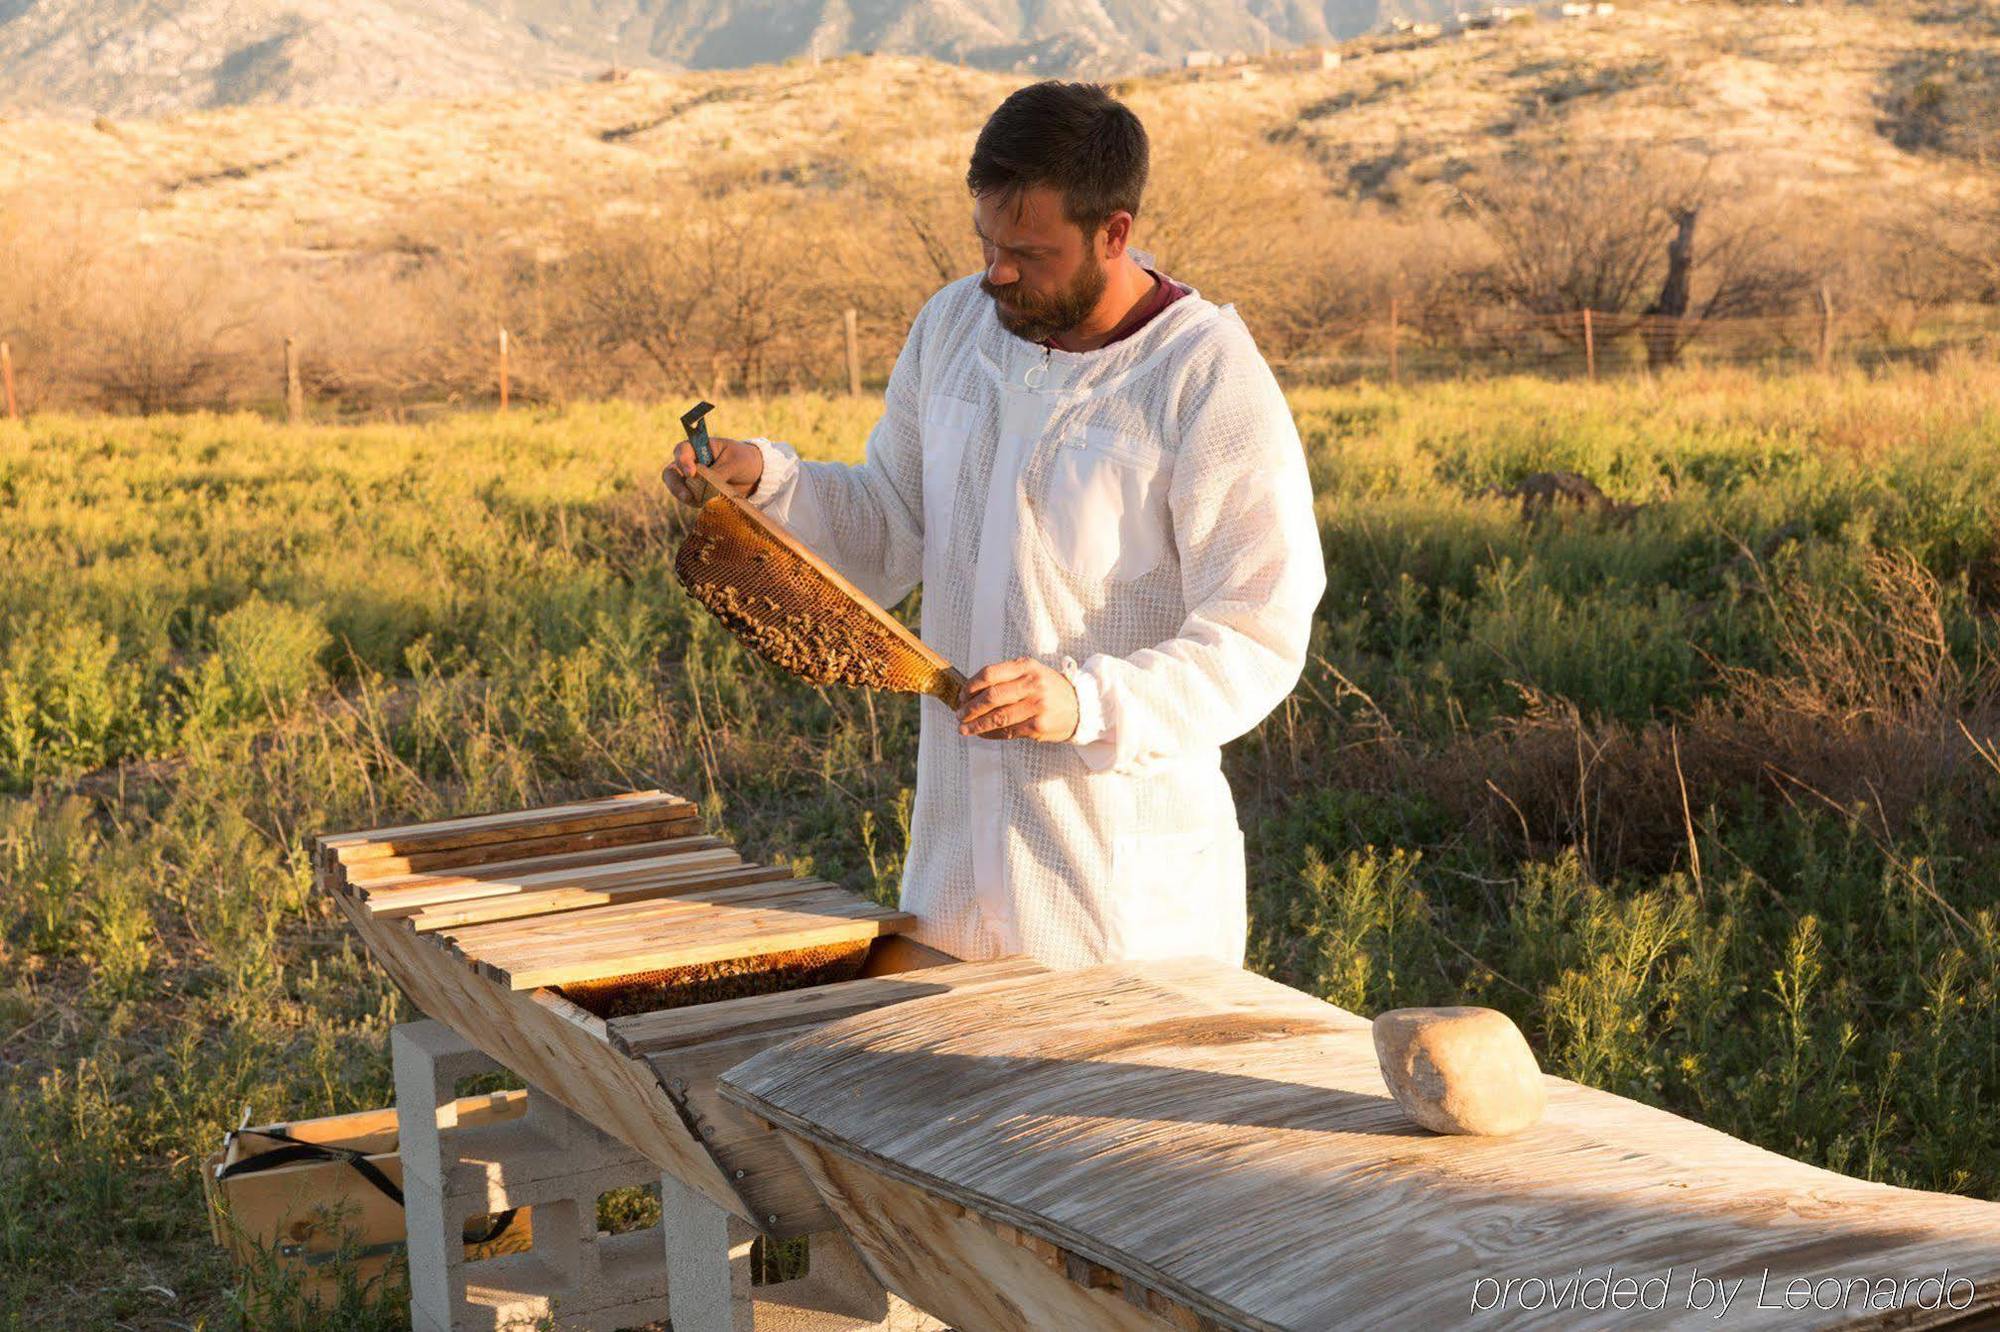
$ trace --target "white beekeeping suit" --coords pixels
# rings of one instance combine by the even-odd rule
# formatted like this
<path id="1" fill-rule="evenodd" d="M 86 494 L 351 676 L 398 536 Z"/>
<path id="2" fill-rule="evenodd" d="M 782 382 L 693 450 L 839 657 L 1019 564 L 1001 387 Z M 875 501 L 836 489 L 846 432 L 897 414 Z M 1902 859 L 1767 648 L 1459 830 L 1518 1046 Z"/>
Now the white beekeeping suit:
<path id="1" fill-rule="evenodd" d="M 924 305 L 900 354 L 862 465 L 802 462 L 788 446 L 759 438 L 765 470 L 751 501 L 782 520 L 867 593 L 889 606 L 923 584 L 921 637 L 966 673 L 1019 656 L 1062 668 L 1077 687 L 1081 723 L 1071 743 L 962 738 L 950 708 L 922 700 L 918 780 L 900 905 L 920 918 L 915 938 L 969 960 L 1023 951 L 1054 967 L 1201 953 L 1241 966 L 1246 939 L 1245 853 L 1219 751 L 1280 703 L 1298 680 L 1325 576 L 1303 450 L 1282 393 L 1236 312 L 1188 294 L 1124 340 L 1083 354 L 1045 349 L 1005 332 L 975 275 L 947 286 Z"/>

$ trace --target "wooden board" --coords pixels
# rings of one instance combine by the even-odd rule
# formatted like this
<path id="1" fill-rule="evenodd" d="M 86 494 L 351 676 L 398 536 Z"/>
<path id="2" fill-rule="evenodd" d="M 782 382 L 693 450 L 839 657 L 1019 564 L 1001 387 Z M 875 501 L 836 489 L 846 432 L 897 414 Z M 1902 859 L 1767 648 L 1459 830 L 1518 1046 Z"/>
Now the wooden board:
<path id="1" fill-rule="evenodd" d="M 452 935 L 454 946 L 474 958 L 480 972 L 514 991 L 605 979 L 672 968 L 761 957 L 800 950 L 866 941 L 913 925 L 914 916 L 849 898 L 853 895 L 837 889 L 793 908 L 785 899 L 739 905 L 658 903 L 668 910 L 609 926 L 612 933 L 578 939 L 556 932 L 525 939 L 481 940 L 476 955 L 461 935 Z"/>
<path id="2" fill-rule="evenodd" d="M 613 835 L 635 834 L 649 830 L 652 824 L 602 831 L 586 849 L 561 853 L 525 854 L 511 860 L 477 863 L 454 869 L 385 875 L 362 873 L 375 869 L 373 861 L 347 867 L 348 888 L 366 902 L 400 888 L 430 886 L 467 886 L 482 882 L 507 880 L 510 876 L 574 868 L 586 868 L 633 857 L 666 853 L 678 847 L 724 845 L 722 839 L 691 833 L 655 840 L 610 841 Z M 521 843 L 507 845 L 510 854 Z"/>
<path id="3" fill-rule="evenodd" d="M 371 1154 L 396 1153 L 399 1149 L 399 1116 L 394 1106 L 255 1127 L 231 1133 L 221 1159 L 227 1165 L 285 1147 L 284 1140 L 263 1136 L 274 1131 L 299 1142 L 334 1145 Z M 466 1127 L 503 1122 L 520 1116 L 526 1109 L 527 1091 L 515 1089 L 456 1099 L 453 1112 L 457 1124 Z M 290 1165 L 279 1170 L 298 1168 Z"/>
<path id="4" fill-rule="evenodd" d="M 840 1218 L 878 1282 L 900 1294 L 920 1290 L 924 1309 L 962 1332 L 999 1328 L 1097 1329 L 1101 1332 L 1205 1332 L 1219 1326 L 1137 1283 L 1088 1265 L 1055 1245 L 869 1168 L 801 1136 L 784 1138 L 804 1174 Z M 1376 1326 L 1361 1318 L 1353 1326 Z"/>
<path id="5" fill-rule="evenodd" d="M 958 1209 L 1052 1247 L 1077 1293 L 1057 1316 L 962 1304 L 963 1280 L 925 1261 L 890 1283 L 910 1300 L 967 1328 L 1128 1327 L 1104 1312 L 1102 1295 L 1115 1282 L 1143 1293 L 1149 1317 L 1242 1329 L 1549 1325 L 1549 1310 L 1526 1307 L 1528 1286 L 1501 1302 L 1501 1282 L 1578 1280 L 1602 1272 L 1671 1282 L 1649 1325 L 1715 1326 L 1714 1308 L 1690 1308 L 1692 1275 L 1744 1282 L 1726 1325 L 1918 1327 L 2000 1316 L 2000 1204 L 1874 1185 L 1807 1166 L 1650 1107 L 1552 1078 L 1546 1120 L 1512 1139 L 1443 1137 L 1413 1126 L 1386 1095 L 1367 1021 L 1269 981 L 1201 959 L 1061 972 L 849 1016 L 754 1056 L 722 1075 L 719 1094 L 777 1125 L 866 1253 L 908 1245 L 917 1193 L 939 1217 Z M 1788 1282 L 1935 1276 L 1962 1277 L 1969 1308 L 1928 1313 L 1908 1307 L 1835 1309 L 1753 1309 L 1760 1280 L 1766 1302 L 1780 1300 Z M 987 1287 L 1015 1278 L 992 1228 L 988 1241 L 967 1230 L 957 1262 L 989 1263 Z M 1628 1326 L 1632 1311 L 1567 1309 L 1564 1327 Z M 908 1205 L 863 1201 L 862 1175 L 877 1177 Z"/>
<path id="6" fill-rule="evenodd" d="M 823 1228 L 833 1222 L 775 1134 L 715 1093 L 715 1079 L 726 1069 L 769 1046 L 854 1012 L 941 994 L 964 993 L 1046 972 L 1033 958 L 1011 957 L 989 962 L 950 962 L 901 975 L 883 976 L 612 1019 L 607 1025 L 613 1046 L 646 1060 L 749 1206 L 769 1228 L 785 1229 L 785 1217 L 824 1216 Z M 894 1088 L 872 1088 L 868 1094 L 894 1097 Z"/>
<path id="7" fill-rule="evenodd" d="M 538 837 L 587 832 L 614 827 L 648 823 L 675 816 L 693 816 L 694 806 L 683 798 L 655 790 L 622 794 L 561 806 L 462 817 L 327 836 L 319 844 L 342 863 L 353 864 L 364 860 L 479 847 L 519 840 L 529 828 Z"/>
<path id="8" fill-rule="evenodd" d="M 409 916 L 411 927 L 421 933 L 446 928 L 573 911 L 582 908 L 618 904 L 689 894 L 695 891 L 747 886 L 784 884 L 792 881 L 789 868 L 739 864 L 715 869 L 667 876 L 653 880 L 602 889 L 570 887 L 514 896 L 506 901 L 477 901 L 453 903 L 418 910 Z"/>
<path id="9" fill-rule="evenodd" d="M 902 974 L 864 978 L 815 987 L 617 1018 L 606 1023 L 612 1045 L 633 1056 L 644 1056 L 780 1028 L 823 1023 L 894 1004 L 1047 973 L 1045 967 L 1027 956 L 1011 956 L 987 962 L 954 962 Z"/>
<path id="10" fill-rule="evenodd" d="M 410 874 L 431 872 L 448 867 L 455 871 L 531 856 L 571 853 L 675 838 L 697 832 L 700 820 L 691 814 L 677 814 L 660 820 L 587 829 L 468 847 L 365 859 L 345 867 L 347 888 L 357 889 Z"/>
<path id="11" fill-rule="evenodd" d="M 640 872 L 680 866 L 741 863 L 741 857 L 720 838 L 698 835 L 559 856 L 544 856 L 444 872 L 416 873 L 351 886 L 374 914 L 384 916 L 408 915 L 430 906 L 543 890 L 552 887 L 609 887 L 624 883 Z"/>
<path id="12" fill-rule="evenodd" d="M 857 905 L 861 900 L 822 880 L 787 879 L 775 882 L 683 892 L 667 899 L 649 899 L 602 906 L 577 915 L 554 918 L 535 912 L 518 919 L 502 919 L 442 932 L 441 939 L 471 958 L 489 958 L 505 947 L 569 939 L 594 946 L 599 941 L 630 940 L 637 931 L 656 928 L 665 933 L 717 918 L 713 907 L 735 903 L 772 904 L 800 899 Z"/>

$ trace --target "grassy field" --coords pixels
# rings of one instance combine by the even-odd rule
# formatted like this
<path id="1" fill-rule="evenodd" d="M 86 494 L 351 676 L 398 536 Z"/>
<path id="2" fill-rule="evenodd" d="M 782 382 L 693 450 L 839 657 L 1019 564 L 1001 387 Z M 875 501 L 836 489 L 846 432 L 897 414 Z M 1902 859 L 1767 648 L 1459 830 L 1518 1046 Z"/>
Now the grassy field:
<path id="1" fill-rule="evenodd" d="M 1306 680 L 1286 707 L 1229 753 L 1252 853 L 1252 965 L 1350 1008 L 1478 1001 L 1515 1015 L 1552 1071 L 1656 1103 L 1783 1152 L 1874 1179 L 2000 1197 L 2000 379 L 2000 367 L 1957 363 L 1931 375 L 1780 379 L 1695 374 L 1610 387 L 1505 380 L 1422 390 L 1301 391 L 1293 400 L 1312 458 L 1331 584 Z M 305 846 L 318 831 L 656 784 L 693 795 L 745 847 L 890 899 L 902 860 L 915 746 L 914 706 L 795 685 L 750 658 L 684 599 L 667 570 L 679 523 L 654 474 L 673 431 L 671 410 L 614 405 L 409 426 L 287 430 L 250 417 L 0 423 L 0 1287 L 0 1328 L 237 1326 L 238 1301 L 202 1223 L 195 1164 L 239 1118 L 289 1119 L 388 1102 L 387 1029 L 410 1013 L 310 887 Z M 789 437 L 823 456 L 856 456 L 871 403 L 789 398 L 723 403 L 719 428 Z M 1591 477 L 1618 506 L 1532 515 L 1496 491 L 1557 468 Z M 317 1326 L 386 1326 L 357 1312 Z"/>

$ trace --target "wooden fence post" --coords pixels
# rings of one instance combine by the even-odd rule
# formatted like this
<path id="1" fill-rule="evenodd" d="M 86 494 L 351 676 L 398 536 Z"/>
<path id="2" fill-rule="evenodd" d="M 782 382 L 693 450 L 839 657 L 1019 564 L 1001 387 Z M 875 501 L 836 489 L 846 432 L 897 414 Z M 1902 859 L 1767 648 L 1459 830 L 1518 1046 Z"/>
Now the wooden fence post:
<path id="1" fill-rule="evenodd" d="M 1388 332 L 1389 379 L 1392 386 L 1398 385 L 1400 380 L 1398 347 L 1399 337 L 1399 299 L 1393 295 L 1389 301 Z"/>
<path id="2" fill-rule="evenodd" d="M 304 412 L 304 400 L 296 340 L 288 336 L 284 343 L 284 356 L 286 391 L 286 409 L 288 422 L 296 424 L 303 420 Z"/>
<path id="3" fill-rule="evenodd" d="M 1818 345 L 1816 358 L 1819 370 L 1823 373 L 1830 370 L 1833 351 L 1833 325 L 1834 313 L 1828 285 L 1823 281 L 1819 288 L 1820 322 Z"/>
<path id="4" fill-rule="evenodd" d="M 10 344 L 5 341 L 0 341 L 0 386 L 4 386 L 4 402 L 7 419 L 15 421 L 20 420 L 15 384 Z"/>
<path id="5" fill-rule="evenodd" d="M 1584 339 L 1586 356 L 1587 374 L 1590 381 L 1595 382 L 1597 377 L 1595 354 L 1593 313 L 1590 308 L 1585 308 L 1582 313 Z"/>
<path id="6" fill-rule="evenodd" d="M 850 396 L 859 396 L 861 392 L 861 375 L 858 342 L 858 316 L 855 308 L 849 306 L 844 313 L 845 351 Z"/>
<path id="7" fill-rule="evenodd" d="M 509 348 L 509 334 L 507 329 L 503 327 L 499 330 L 499 353 L 498 368 L 499 410 L 503 412 L 508 411 L 510 400 Z"/>

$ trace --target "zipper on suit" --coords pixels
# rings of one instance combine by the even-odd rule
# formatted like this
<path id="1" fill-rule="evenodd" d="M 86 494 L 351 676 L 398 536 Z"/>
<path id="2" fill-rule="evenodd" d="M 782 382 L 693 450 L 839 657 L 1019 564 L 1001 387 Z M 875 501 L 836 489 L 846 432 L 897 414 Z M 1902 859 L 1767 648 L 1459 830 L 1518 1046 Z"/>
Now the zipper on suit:
<path id="1" fill-rule="evenodd" d="M 1038 390 L 1046 380 L 1053 351 L 1045 346 L 1043 360 L 1028 367 L 1023 376 L 1023 382 L 1030 390 Z"/>

